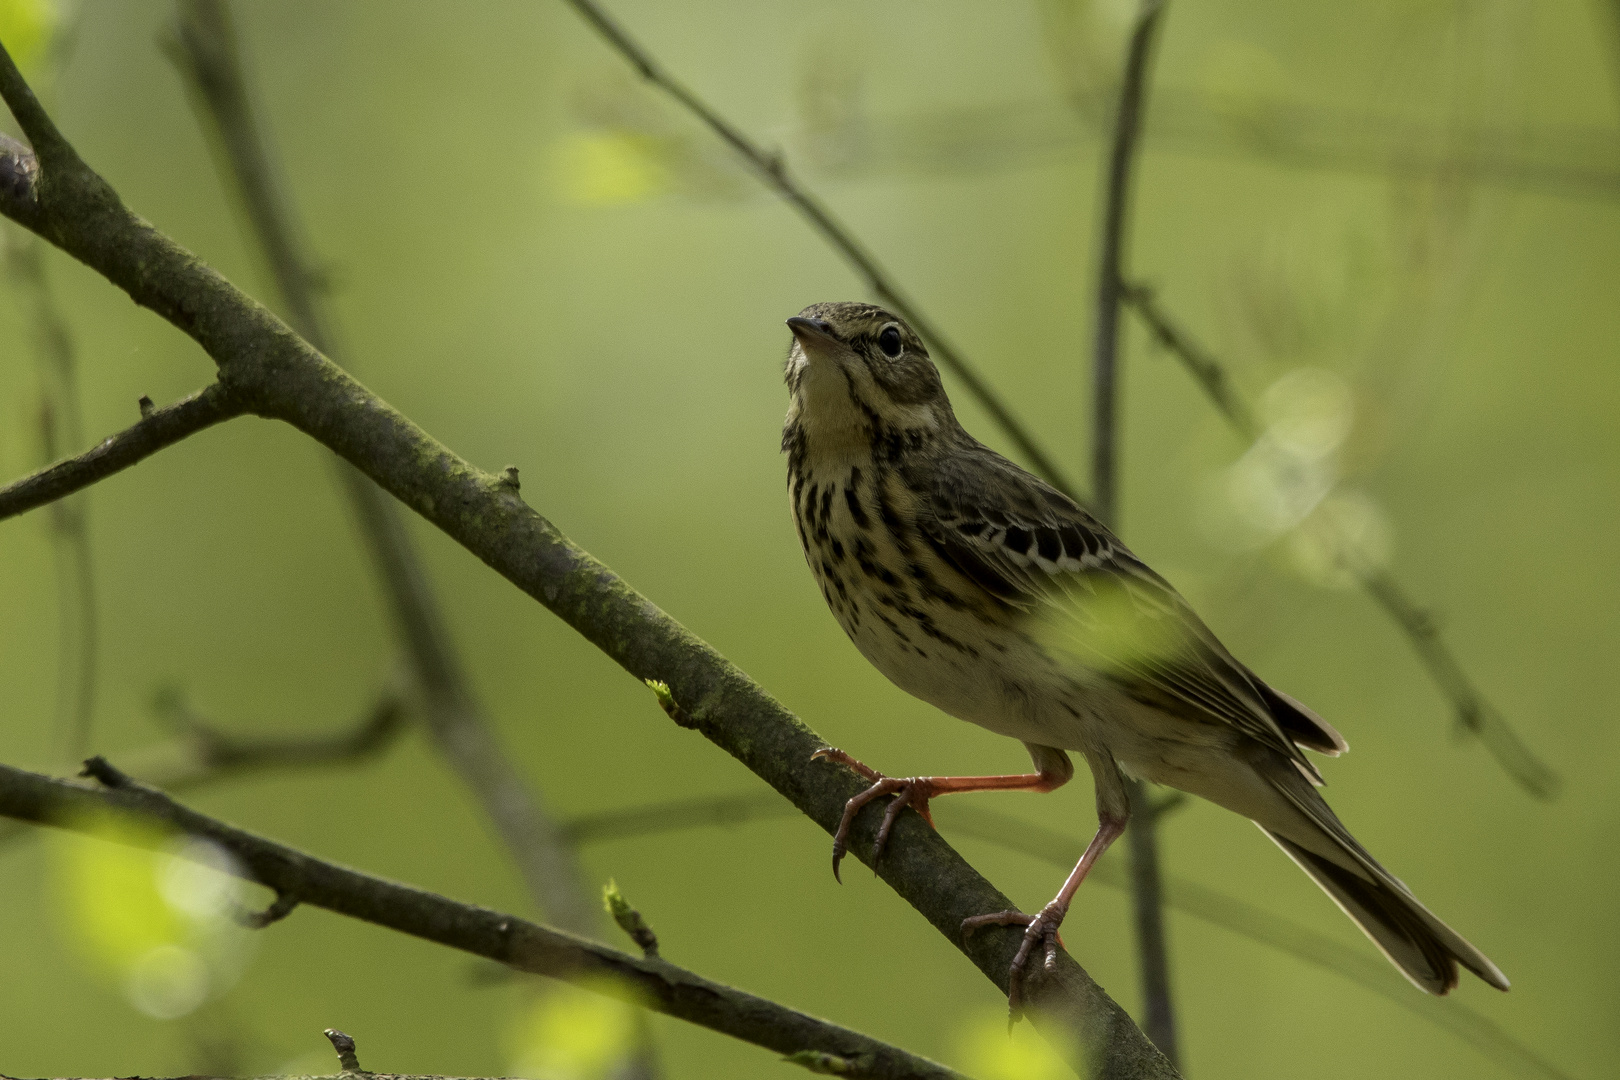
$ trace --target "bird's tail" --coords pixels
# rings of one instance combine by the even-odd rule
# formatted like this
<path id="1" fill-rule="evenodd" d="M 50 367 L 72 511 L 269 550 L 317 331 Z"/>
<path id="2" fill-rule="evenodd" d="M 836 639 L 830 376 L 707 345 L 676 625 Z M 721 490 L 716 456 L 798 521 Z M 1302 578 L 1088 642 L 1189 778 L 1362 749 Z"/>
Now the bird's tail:
<path id="1" fill-rule="evenodd" d="M 1264 830 L 1335 902 L 1418 988 L 1442 996 L 1457 985 L 1459 962 L 1490 985 L 1505 991 L 1511 985 L 1503 973 L 1481 952 L 1424 907 L 1403 885 L 1369 858 L 1357 844 L 1353 853 L 1370 874 L 1366 877 L 1329 860 L 1262 826 Z"/>

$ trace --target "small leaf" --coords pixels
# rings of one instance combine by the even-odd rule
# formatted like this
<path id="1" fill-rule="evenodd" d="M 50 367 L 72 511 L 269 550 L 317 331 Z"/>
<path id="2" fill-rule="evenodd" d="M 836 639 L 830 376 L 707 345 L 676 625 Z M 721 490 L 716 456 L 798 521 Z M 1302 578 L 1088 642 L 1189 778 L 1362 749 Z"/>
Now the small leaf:
<path id="1" fill-rule="evenodd" d="M 637 910 L 632 907 L 619 891 L 615 881 L 611 878 L 602 890 L 605 908 L 617 924 L 643 951 L 646 956 L 657 956 L 658 942 L 656 935 Z"/>

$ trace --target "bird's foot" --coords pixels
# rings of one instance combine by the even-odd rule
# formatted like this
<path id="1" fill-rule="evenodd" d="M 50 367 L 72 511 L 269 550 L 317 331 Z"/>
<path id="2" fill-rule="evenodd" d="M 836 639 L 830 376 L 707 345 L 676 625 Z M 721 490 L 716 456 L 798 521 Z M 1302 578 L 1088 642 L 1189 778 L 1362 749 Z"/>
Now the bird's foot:
<path id="1" fill-rule="evenodd" d="M 1009 995 L 1010 1023 L 1022 1015 L 1022 981 L 1027 963 L 1037 944 L 1042 945 L 1044 954 L 1043 967 L 1048 972 L 1055 971 L 1057 951 L 1062 942 L 1058 931 L 1068 908 L 1054 899 L 1035 916 L 1012 910 L 970 917 L 962 922 L 962 931 L 965 936 L 984 926 L 1002 926 L 1021 925 L 1026 927 L 1020 947 L 1011 964 L 1009 975 Z"/>
<path id="2" fill-rule="evenodd" d="M 874 868 L 885 847 L 895 821 L 906 806 L 911 806 L 932 826 L 929 800 L 938 793 L 931 777 L 888 778 L 840 750 L 831 747 L 816 751 L 811 760 L 824 759 L 845 765 L 869 781 L 872 785 L 846 802 L 844 812 L 834 838 L 832 863 L 835 879 L 840 880 L 840 864 L 847 851 L 848 836 L 855 817 L 864 806 L 881 796 L 893 794 L 897 796 L 887 807 L 874 847 L 873 856 Z"/>

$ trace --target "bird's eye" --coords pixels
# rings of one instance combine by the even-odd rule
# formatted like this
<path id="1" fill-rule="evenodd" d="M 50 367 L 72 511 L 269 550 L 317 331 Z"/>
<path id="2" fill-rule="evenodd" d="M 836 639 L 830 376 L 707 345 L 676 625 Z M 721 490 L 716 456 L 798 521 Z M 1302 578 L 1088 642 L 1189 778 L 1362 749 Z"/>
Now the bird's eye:
<path id="1" fill-rule="evenodd" d="M 892 324 L 883 328 L 878 337 L 878 343 L 885 355 L 891 358 L 898 358 L 902 352 L 903 346 L 901 335 L 898 327 Z"/>

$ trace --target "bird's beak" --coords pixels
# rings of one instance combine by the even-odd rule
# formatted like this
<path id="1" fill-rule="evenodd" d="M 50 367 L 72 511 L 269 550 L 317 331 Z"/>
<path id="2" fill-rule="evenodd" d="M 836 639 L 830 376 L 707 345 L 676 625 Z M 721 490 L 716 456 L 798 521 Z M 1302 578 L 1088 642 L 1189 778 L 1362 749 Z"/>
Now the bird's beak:
<path id="1" fill-rule="evenodd" d="M 837 340 L 829 323 L 821 319 L 812 319 L 796 316 L 786 320 L 786 324 L 800 344 L 807 352 L 824 350 Z"/>

